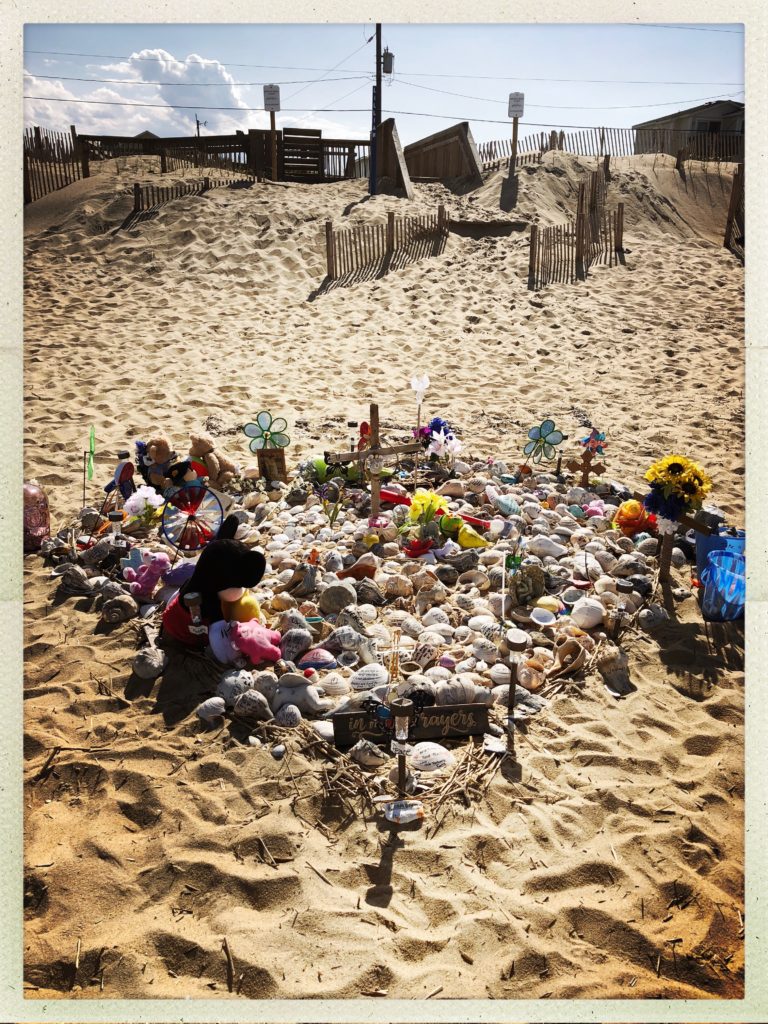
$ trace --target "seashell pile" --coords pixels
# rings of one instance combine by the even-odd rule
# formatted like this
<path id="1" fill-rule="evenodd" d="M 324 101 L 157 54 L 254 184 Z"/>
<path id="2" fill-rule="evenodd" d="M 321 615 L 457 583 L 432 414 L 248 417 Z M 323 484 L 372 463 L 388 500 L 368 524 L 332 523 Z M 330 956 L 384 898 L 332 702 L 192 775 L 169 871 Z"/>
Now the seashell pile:
<path id="1" fill-rule="evenodd" d="M 612 519 L 628 490 L 617 484 L 595 484 L 594 492 L 537 469 L 520 479 L 499 462 L 470 464 L 456 460 L 450 479 L 439 485 L 444 511 L 423 530 L 433 547 L 419 558 L 407 555 L 399 529 L 407 520 L 408 509 L 386 505 L 370 523 L 363 490 L 348 490 L 335 522 L 329 524 L 310 483 L 306 465 L 290 485 L 266 484 L 231 503 L 242 536 L 265 553 L 268 568 L 255 594 L 262 624 L 278 632 L 281 661 L 256 663 L 253 673 L 230 669 L 245 662 L 229 640 L 230 622 L 210 623 L 206 659 L 218 674 L 216 696 L 200 705 L 196 714 L 206 720 L 232 713 L 241 718 L 295 727 L 304 717 L 320 720 L 326 738 L 336 711 L 359 709 L 366 700 L 388 700 L 391 664 L 397 663 L 391 687 L 424 707 L 474 703 L 505 704 L 512 688 L 514 714 L 531 715 L 545 707 L 547 695 L 591 668 L 594 650 L 601 639 L 595 666 L 615 694 L 630 692 L 625 653 L 618 646 L 622 623 L 630 617 L 645 631 L 662 625 L 666 612 L 659 606 L 646 607 L 654 588 L 659 541 L 648 533 L 626 537 Z M 117 625 L 139 614 L 135 599 L 122 591 L 122 571 L 113 563 L 111 541 L 103 539 L 83 552 L 61 538 L 49 542 L 43 553 L 57 562 L 56 577 L 63 597 L 100 596 L 103 620 Z M 430 772 L 452 764 L 452 755 L 437 743 L 417 743 L 410 756 L 414 770 Z M 158 678 L 173 655 L 150 645 L 137 653 L 133 670 L 144 679 Z M 359 763 L 378 767 L 391 755 L 362 740 L 349 753 Z M 454 528 L 464 514 L 487 523 L 473 531 Z M 154 599 L 160 607 L 182 580 L 173 577 Z M 675 551 L 675 566 L 685 558 L 683 540 Z M 389 486 L 406 493 L 394 477 Z"/>

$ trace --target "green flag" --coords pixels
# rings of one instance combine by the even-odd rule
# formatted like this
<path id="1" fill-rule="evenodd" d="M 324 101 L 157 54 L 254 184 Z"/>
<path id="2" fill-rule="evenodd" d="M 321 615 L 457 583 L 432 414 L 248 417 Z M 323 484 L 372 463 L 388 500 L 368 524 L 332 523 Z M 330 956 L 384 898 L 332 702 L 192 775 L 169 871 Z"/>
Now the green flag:
<path id="1" fill-rule="evenodd" d="M 94 467 L 95 441 L 95 429 L 93 425 L 91 425 L 89 439 L 89 446 L 87 462 L 87 475 L 89 480 L 93 479 Z"/>

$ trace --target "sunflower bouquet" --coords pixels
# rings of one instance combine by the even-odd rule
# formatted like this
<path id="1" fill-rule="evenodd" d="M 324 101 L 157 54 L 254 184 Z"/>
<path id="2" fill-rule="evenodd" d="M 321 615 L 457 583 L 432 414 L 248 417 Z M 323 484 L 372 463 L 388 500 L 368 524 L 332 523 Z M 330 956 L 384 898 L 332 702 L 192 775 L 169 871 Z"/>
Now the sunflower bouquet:
<path id="1" fill-rule="evenodd" d="M 673 454 L 664 457 L 653 464 L 645 474 L 645 478 L 651 485 L 650 493 L 644 498 L 644 505 L 647 511 L 657 516 L 657 527 L 661 533 L 673 532 L 680 517 L 700 508 L 706 495 L 712 487 L 712 480 L 699 464 L 683 456 Z"/>
<path id="2" fill-rule="evenodd" d="M 412 498 L 405 522 L 399 532 L 408 538 L 404 545 L 407 552 L 415 557 L 427 551 L 433 546 L 440 535 L 439 527 L 435 520 L 436 514 L 442 509 L 444 498 L 430 490 L 418 488 Z"/>

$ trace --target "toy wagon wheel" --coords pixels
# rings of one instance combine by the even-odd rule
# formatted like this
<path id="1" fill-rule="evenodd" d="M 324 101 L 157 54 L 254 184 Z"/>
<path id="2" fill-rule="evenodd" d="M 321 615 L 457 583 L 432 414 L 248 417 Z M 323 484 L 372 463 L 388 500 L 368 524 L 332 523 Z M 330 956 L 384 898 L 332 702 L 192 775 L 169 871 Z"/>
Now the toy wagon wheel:
<path id="1" fill-rule="evenodd" d="M 167 500 L 162 513 L 161 531 L 166 540 L 182 554 L 197 552 L 215 538 L 223 519 L 223 508 L 217 496 L 206 487 L 194 484 L 183 486 Z"/>

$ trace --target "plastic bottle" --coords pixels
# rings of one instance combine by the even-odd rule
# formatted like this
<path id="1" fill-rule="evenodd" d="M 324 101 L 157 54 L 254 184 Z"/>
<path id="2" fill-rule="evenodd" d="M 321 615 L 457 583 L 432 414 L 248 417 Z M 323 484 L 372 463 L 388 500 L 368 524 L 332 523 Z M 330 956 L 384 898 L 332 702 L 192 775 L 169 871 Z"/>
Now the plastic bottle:
<path id="1" fill-rule="evenodd" d="M 419 801 L 399 800 L 384 804 L 384 811 L 386 819 L 395 823 L 403 824 L 420 819 L 424 818 L 424 809 L 423 804 Z"/>
<path id="2" fill-rule="evenodd" d="M 23 487 L 23 542 L 24 552 L 30 552 L 39 550 L 43 541 L 50 536 L 50 515 L 47 495 L 39 483 L 34 479 L 29 481 L 25 481 Z"/>

